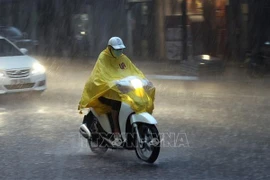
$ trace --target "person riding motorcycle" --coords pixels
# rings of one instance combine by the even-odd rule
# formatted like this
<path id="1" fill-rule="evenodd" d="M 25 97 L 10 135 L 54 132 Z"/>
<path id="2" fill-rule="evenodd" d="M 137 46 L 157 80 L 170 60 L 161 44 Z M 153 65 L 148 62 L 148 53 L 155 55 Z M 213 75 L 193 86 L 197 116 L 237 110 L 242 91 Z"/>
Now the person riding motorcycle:
<path id="1" fill-rule="evenodd" d="M 113 121 L 113 130 L 115 141 L 119 137 L 120 129 L 119 131 L 118 115 L 120 110 L 121 104 L 121 98 L 119 93 L 110 90 L 113 86 L 112 82 L 116 80 L 121 79 L 128 76 L 137 76 L 141 78 L 145 78 L 144 74 L 135 66 L 127 56 L 123 54 L 123 49 L 126 48 L 121 38 L 119 37 L 111 37 L 108 42 L 106 49 L 101 52 L 99 56 L 91 74 L 85 85 L 79 105 L 78 109 L 82 112 L 82 109 L 87 108 L 93 108 L 99 115 L 104 114 L 110 113 Z M 90 124 L 86 121 L 91 121 L 92 115 L 87 114 L 84 118 L 82 126 L 89 128 Z M 154 107 L 152 106 L 147 108 L 148 112 L 152 113 Z M 151 100 L 154 101 L 154 93 L 153 91 Z"/>

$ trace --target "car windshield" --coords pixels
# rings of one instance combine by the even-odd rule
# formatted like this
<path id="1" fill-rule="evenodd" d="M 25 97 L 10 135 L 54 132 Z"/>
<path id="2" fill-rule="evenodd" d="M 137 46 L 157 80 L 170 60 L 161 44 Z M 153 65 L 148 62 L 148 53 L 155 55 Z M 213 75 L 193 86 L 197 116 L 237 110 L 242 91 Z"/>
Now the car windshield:
<path id="1" fill-rule="evenodd" d="M 6 40 L 4 39 L 0 39 L 0 57 L 7 56 L 20 56 L 24 54 L 21 52 L 14 46 Z"/>
<path id="2" fill-rule="evenodd" d="M 23 36 L 21 32 L 21 31 L 16 28 L 12 27 L 10 27 L 6 29 L 6 35 L 10 37 L 22 37 Z"/>

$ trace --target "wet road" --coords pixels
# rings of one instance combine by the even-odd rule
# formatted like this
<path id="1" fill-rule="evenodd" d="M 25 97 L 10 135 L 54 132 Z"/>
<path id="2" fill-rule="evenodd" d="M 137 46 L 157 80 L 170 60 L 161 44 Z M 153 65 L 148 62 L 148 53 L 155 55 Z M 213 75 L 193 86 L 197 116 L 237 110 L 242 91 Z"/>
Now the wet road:
<path id="1" fill-rule="evenodd" d="M 55 68 L 53 66 L 48 69 L 48 90 L 39 97 L 35 97 L 11 95 L 0 97 L 0 180 L 23 179 L 31 180 L 38 179 L 146 179 L 237 179 L 270 179 L 270 158 L 269 154 L 270 146 L 270 120 L 270 98 L 269 85 L 260 82 L 256 83 L 247 83 L 203 81 L 159 80 L 152 77 L 152 81 L 157 87 L 155 108 L 154 115 L 159 122 L 158 128 L 163 138 L 161 152 L 159 157 L 155 164 L 151 165 L 144 163 L 137 159 L 134 151 L 122 150 L 110 150 L 102 158 L 92 154 L 84 138 L 80 136 L 78 130 L 82 117 L 77 111 L 77 106 L 84 83 L 89 73 L 86 69 L 68 68 L 61 67 Z"/>

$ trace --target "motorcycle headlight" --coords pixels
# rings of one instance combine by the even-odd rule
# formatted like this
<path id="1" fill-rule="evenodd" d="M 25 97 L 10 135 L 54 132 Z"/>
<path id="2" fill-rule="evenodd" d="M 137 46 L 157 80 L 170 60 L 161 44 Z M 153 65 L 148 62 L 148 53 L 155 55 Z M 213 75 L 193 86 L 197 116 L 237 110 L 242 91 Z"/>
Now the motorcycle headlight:
<path id="1" fill-rule="evenodd" d="M 45 73 L 45 67 L 39 63 L 34 63 L 32 69 L 32 74 L 41 74 Z"/>
<path id="2" fill-rule="evenodd" d="M 131 83 L 134 88 L 135 89 L 144 87 L 143 86 L 143 85 L 141 81 L 142 80 L 137 79 L 133 79 L 132 81 L 131 79 Z"/>
<path id="3" fill-rule="evenodd" d="M 0 70 L 0 78 L 5 76 L 4 72 Z"/>
<path id="4" fill-rule="evenodd" d="M 139 79 L 129 79 L 127 80 L 120 80 L 116 82 L 116 84 L 118 88 L 121 92 L 125 94 L 131 92 L 129 91 L 137 90 L 143 87 L 143 82 Z"/>

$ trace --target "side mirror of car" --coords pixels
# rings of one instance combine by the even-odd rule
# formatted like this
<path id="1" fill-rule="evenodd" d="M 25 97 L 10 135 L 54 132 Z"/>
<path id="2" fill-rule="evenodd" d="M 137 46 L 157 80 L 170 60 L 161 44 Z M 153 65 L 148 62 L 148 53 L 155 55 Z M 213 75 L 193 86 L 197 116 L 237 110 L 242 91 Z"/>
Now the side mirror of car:
<path id="1" fill-rule="evenodd" d="M 21 48 L 20 51 L 24 54 L 26 55 L 28 52 L 29 51 L 25 48 Z"/>

